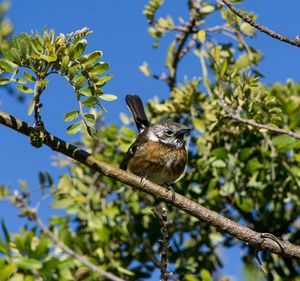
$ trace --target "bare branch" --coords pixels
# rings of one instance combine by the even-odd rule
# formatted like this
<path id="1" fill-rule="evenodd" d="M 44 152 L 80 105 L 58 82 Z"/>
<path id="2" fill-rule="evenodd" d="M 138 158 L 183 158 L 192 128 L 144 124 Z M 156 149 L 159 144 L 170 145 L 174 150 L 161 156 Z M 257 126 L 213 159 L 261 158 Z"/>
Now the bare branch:
<path id="1" fill-rule="evenodd" d="M 244 21 L 249 24 L 255 28 L 268 35 L 283 42 L 299 47 L 300 47 L 300 40 L 296 39 L 292 39 L 288 37 L 270 29 L 269 28 L 258 23 L 247 15 L 248 14 L 245 14 L 241 11 L 235 8 L 230 1 L 226 0 L 222 0 L 223 3 L 235 14 Z"/>
<path id="2" fill-rule="evenodd" d="M 210 210 L 183 196 L 177 193 L 174 201 L 172 198 L 172 194 L 165 188 L 149 181 L 145 179 L 141 182 L 141 178 L 131 173 L 112 166 L 105 162 L 97 160 L 94 156 L 85 151 L 54 136 L 47 133 L 43 143 L 52 149 L 72 158 L 77 161 L 104 175 L 117 180 L 129 186 L 152 195 L 158 199 L 167 203 L 181 210 L 186 213 L 191 215 L 203 222 L 215 227 L 218 231 L 227 233 L 258 249 L 268 251 L 285 257 L 296 258 L 300 258 L 300 246 L 292 244 L 287 241 L 282 241 L 278 239 L 276 242 L 272 239 L 266 239 L 262 234 L 223 216 L 214 211 Z M 3 112 L 0 112 L 0 123 L 25 135 L 29 136 L 31 132 L 34 128 L 26 123 L 14 117 Z M 278 245 L 278 240 L 281 246 Z"/>
<path id="3" fill-rule="evenodd" d="M 19 196 L 12 196 L 11 200 L 14 205 L 29 219 L 35 222 L 42 230 L 53 242 L 57 246 L 65 253 L 80 262 L 84 265 L 91 269 L 92 271 L 97 273 L 101 276 L 105 277 L 112 281 L 126 281 L 119 277 L 118 277 L 111 273 L 104 270 L 89 262 L 85 257 L 80 255 L 75 252 L 61 241 L 58 236 L 53 233 L 49 229 L 45 224 L 38 216 L 36 210 L 30 207 L 27 203 L 25 199 Z"/>

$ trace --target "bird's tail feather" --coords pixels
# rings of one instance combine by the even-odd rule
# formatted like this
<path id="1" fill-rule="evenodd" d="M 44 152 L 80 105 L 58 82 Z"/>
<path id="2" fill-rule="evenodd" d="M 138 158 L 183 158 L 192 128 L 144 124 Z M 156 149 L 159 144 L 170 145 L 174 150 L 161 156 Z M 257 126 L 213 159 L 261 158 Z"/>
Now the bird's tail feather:
<path id="1" fill-rule="evenodd" d="M 135 123 L 139 132 L 142 132 L 145 128 L 149 126 L 149 122 L 147 117 L 141 100 L 139 96 L 135 95 L 126 95 L 125 99 L 128 106 L 133 116 L 134 120 Z"/>

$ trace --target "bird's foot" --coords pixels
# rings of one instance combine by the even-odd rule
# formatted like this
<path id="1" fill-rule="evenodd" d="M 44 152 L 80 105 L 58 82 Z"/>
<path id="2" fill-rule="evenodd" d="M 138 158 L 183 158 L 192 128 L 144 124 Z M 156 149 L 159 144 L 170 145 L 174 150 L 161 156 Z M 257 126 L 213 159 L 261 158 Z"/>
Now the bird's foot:
<path id="1" fill-rule="evenodd" d="M 174 188 L 170 185 L 168 186 L 167 187 L 167 192 L 170 191 L 171 191 L 172 195 L 172 202 L 176 201 L 175 200 L 175 192 Z"/>

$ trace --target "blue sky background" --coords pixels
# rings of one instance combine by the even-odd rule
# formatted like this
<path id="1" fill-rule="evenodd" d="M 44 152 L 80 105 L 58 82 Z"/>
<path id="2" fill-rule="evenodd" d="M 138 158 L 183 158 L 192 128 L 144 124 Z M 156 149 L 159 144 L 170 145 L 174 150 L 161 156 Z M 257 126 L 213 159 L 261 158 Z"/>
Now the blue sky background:
<path id="1" fill-rule="evenodd" d="M 136 93 L 142 96 L 145 101 L 155 95 L 164 98 L 169 94 L 168 89 L 163 83 L 147 78 L 137 69 L 144 61 L 148 61 L 151 69 L 158 74 L 164 71 L 165 47 L 169 44 L 168 40 L 162 41 L 162 46 L 159 50 L 151 48 L 153 41 L 146 31 L 148 26 L 142 12 L 146 0 L 113 0 L 109 1 L 93 0 L 65 0 L 61 1 L 51 0 L 32 0 L 22 1 L 12 0 L 12 6 L 8 14 L 15 27 L 14 31 L 17 35 L 22 32 L 42 31 L 45 26 L 55 29 L 56 33 L 69 33 L 86 26 L 95 32 L 88 37 L 88 51 L 100 50 L 104 52 L 103 60 L 110 64 L 109 72 L 113 74 L 113 78 L 105 88 L 106 92 L 119 96 L 118 101 L 105 104 L 108 111 L 106 115 L 107 123 L 119 123 L 119 111 L 127 112 L 123 97 L 128 93 Z M 13 188 L 17 187 L 19 179 L 27 180 L 32 188 L 36 188 L 38 180 L 37 175 L 39 171 L 50 171 L 55 178 L 63 171 L 52 166 L 51 157 L 57 155 L 45 146 L 40 149 L 33 148 L 25 137 L 7 128 L 0 126 L 0 182 L 9 185 Z M 284 82 L 291 77 L 295 82 L 299 82 L 299 49 L 273 39 L 259 32 L 257 38 L 251 40 L 251 44 L 261 50 L 265 57 L 259 70 L 265 75 L 265 83 Z M 271 1 L 263 0 L 246 0 L 245 4 L 237 6 L 259 14 L 258 21 L 272 29 L 294 38 L 300 34 L 299 23 L 300 0 L 283 1 L 275 0 Z M 62 78 L 52 78 L 42 101 L 43 105 L 42 115 L 48 131 L 68 141 L 73 139 L 64 132 L 67 125 L 63 121 L 64 112 L 76 108 L 76 101 L 71 88 Z M 27 116 L 25 106 L 8 97 L 0 89 L 0 109 L 32 124 L 32 118 Z M 1 202 L 0 207 L 0 217 L 4 217 L 10 231 L 18 231 L 22 221 L 18 219 L 16 210 L 8 204 Z M 241 253 L 239 249 L 225 252 L 225 268 L 223 272 L 231 275 L 240 276 L 242 268 L 236 264 Z M 160 15 L 168 14 L 185 17 L 187 13 L 186 8 L 186 1 L 166 0 L 166 4 Z M 182 77 L 185 73 L 190 77 L 202 73 L 196 58 L 185 58 L 180 73 Z M 40 212 L 45 219 L 49 211 L 48 204 L 41 204 Z"/>

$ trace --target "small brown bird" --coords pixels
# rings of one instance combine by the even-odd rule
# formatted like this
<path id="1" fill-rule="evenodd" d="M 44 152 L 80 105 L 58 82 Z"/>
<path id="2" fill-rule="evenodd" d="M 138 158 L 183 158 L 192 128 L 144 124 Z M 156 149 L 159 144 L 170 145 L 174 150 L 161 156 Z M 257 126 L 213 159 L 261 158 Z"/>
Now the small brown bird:
<path id="1" fill-rule="evenodd" d="M 191 129 L 185 127 L 177 123 L 167 119 L 155 124 L 150 125 L 146 116 L 142 102 L 139 96 L 135 95 L 127 95 L 125 99 L 128 106 L 132 114 L 139 133 L 135 142 L 129 148 L 120 166 L 121 169 L 129 171 L 143 178 L 145 178 L 159 185 L 166 184 L 172 189 L 170 185 L 180 177 L 184 171 L 187 163 L 187 155 L 184 144 L 184 136 L 190 133 Z"/>

